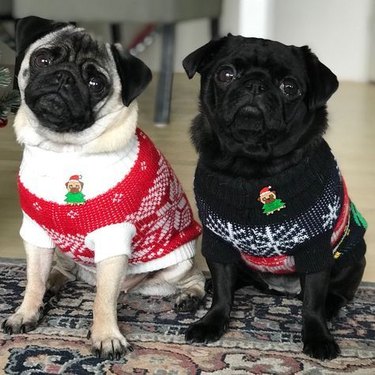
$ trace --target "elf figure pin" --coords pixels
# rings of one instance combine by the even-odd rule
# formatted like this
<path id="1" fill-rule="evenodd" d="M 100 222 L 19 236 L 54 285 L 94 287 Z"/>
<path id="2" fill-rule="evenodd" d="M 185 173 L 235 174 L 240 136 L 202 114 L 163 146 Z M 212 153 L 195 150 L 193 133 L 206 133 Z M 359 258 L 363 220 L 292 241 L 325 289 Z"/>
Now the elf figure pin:
<path id="1" fill-rule="evenodd" d="M 276 196 L 276 192 L 275 191 L 271 191 L 272 186 L 268 186 L 261 189 L 259 193 L 258 201 L 260 201 L 263 205 L 263 213 L 267 215 L 273 214 L 275 211 L 279 211 L 284 208 L 286 207 L 286 205 L 282 200 L 277 198 Z"/>
<path id="2" fill-rule="evenodd" d="M 78 175 L 72 175 L 69 179 L 65 184 L 66 187 L 68 191 L 66 195 L 65 196 L 65 202 L 72 205 L 80 205 L 85 203 L 85 197 L 83 193 L 82 194 L 83 185 L 84 185 L 82 181 L 81 180 L 82 176 Z"/>

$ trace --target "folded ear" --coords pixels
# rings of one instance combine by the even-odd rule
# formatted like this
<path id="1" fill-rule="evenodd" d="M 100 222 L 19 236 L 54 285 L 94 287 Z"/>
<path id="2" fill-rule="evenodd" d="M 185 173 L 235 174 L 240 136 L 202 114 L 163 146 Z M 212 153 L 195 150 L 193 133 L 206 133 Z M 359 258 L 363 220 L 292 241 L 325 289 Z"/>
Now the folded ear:
<path id="1" fill-rule="evenodd" d="M 152 75 L 151 71 L 146 64 L 145 64 L 139 59 L 129 53 L 124 51 L 121 45 L 111 45 L 111 49 L 119 76 L 121 81 L 122 89 L 122 95 L 123 103 L 128 107 L 132 101 L 142 93 L 152 79 Z"/>
<path id="2" fill-rule="evenodd" d="M 188 56 L 184 58 L 182 64 L 189 79 L 193 78 L 196 72 L 201 73 L 202 69 L 211 61 L 213 57 L 224 43 L 226 38 L 227 37 L 222 38 L 217 40 L 212 40 L 188 55 Z"/>
<path id="3" fill-rule="evenodd" d="M 312 52 L 308 46 L 301 47 L 305 61 L 308 78 L 308 84 L 307 97 L 309 108 L 315 109 L 324 106 L 333 93 L 337 90 L 339 84 L 336 76 L 330 69 L 320 62 L 316 55 Z"/>
<path id="4" fill-rule="evenodd" d="M 16 30 L 15 34 L 16 44 L 15 77 L 17 77 L 20 67 L 26 51 L 29 46 L 33 43 L 39 39 L 52 32 L 64 27 L 68 26 L 68 23 L 58 22 L 53 21 L 34 16 L 31 16 L 19 19 L 18 19 L 16 23 Z"/>
<path id="5" fill-rule="evenodd" d="M 31 16 L 20 19 L 18 19 L 16 23 L 16 54 L 26 50 L 32 43 L 46 35 L 58 29 L 63 27 L 68 26 L 68 23 L 58 22 L 34 16 Z"/>

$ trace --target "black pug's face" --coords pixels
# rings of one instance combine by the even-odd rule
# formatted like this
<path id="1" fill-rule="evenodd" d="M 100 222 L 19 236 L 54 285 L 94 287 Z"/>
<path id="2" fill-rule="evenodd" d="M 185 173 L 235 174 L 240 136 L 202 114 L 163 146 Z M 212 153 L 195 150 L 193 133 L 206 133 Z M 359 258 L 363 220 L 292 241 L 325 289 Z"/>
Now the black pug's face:
<path id="1" fill-rule="evenodd" d="M 196 122 L 194 126 L 202 128 L 194 130 L 199 134 L 193 134 L 198 151 L 204 151 L 205 143 L 210 139 L 206 146 L 212 150 L 216 141 L 221 153 L 258 162 L 267 162 L 287 155 L 323 133 L 326 126 L 325 115 L 325 103 L 337 87 L 337 80 L 333 73 L 317 60 L 307 47 L 287 46 L 274 41 L 230 35 L 217 41 L 212 41 L 191 54 L 184 60 L 183 65 L 190 78 L 198 71 L 201 75 L 201 91 L 200 96 L 201 114 L 206 120 Z"/>
<path id="2" fill-rule="evenodd" d="M 30 56 L 28 72 L 29 78 L 24 90 L 25 102 L 36 116 L 42 125 L 56 132 L 78 132 L 90 127 L 96 120 L 95 116 L 99 105 L 107 96 L 111 94 L 112 80 L 106 68 L 110 62 L 107 51 L 104 46 L 97 43 L 86 33 L 78 30 L 72 32 L 71 30 L 59 33 L 56 37 L 44 43 L 33 51 Z"/>

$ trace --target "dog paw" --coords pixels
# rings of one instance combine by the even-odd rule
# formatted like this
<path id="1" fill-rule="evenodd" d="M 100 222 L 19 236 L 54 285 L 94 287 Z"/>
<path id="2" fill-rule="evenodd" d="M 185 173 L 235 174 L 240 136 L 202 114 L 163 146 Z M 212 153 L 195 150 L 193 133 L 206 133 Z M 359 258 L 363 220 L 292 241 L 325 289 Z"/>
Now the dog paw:
<path id="1" fill-rule="evenodd" d="M 118 331 L 111 334 L 99 333 L 95 333 L 94 330 L 90 330 L 87 336 L 89 340 L 91 337 L 92 347 L 92 353 L 97 357 L 102 359 L 117 360 L 121 359 L 123 355 L 133 351 L 133 347 L 129 344 L 124 336 Z"/>
<path id="2" fill-rule="evenodd" d="M 179 295 L 176 300 L 174 307 L 175 312 L 195 312 L 198 308 L 202 302 L 202 298 L 199 298 L 198 296 L 187 294 L 183 294 Z"/>
<path id="3" fill-rule="evenodd" d="M 41 311 L 37 313 L 29 316 L 21 313 L 16 313 L 12 315 L 2 323 L 2 328 L 4 333 L 11 335 L 12 334 L 22 333 L 26 333 L 33 330 L 37 327 L 41 315 Z"/>
<path id="4" fill-rule="evenodd" d="M 336 358 L 341 352 L 339 347 L 337 343 L 332 339 L 325 340 L 313 340 L 304 342 L 303 352 L 308 355 L 314 358 L 321 360 L 330 360 Z"/>
<path id="5" fill-rule="evenodd" d="M 187 342 L 192 343 L 204 343 L 213 342 L 219 340 L 227 330 L 229 324 L 229 320 L 225 319 L 216 319 L 218 320 L 210 319 L 206 319 L 202 318 L 201 320 L 189 326 L 185 334 L 185 338 Z"/>
<path id="6" fill-rule="evenodd" d="M 47 292 L 51 295 L 58 295 L 63 288 L 69 280 L 66 276 L 60 273 L 59 271 L 53 270 L 50 274 L 48 279 L 47 282 Z"/>

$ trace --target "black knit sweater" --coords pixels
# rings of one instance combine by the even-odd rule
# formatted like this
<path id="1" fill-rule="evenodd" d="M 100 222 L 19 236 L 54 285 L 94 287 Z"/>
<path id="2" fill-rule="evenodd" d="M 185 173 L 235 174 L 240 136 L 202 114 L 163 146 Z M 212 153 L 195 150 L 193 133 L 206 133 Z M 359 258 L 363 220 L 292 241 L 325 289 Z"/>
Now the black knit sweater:
<path id="1" fill-rule="evenodd" d="M 204 164 L 204 160 L 199 160 L 195 176 L 194 187 L 199 214 L 203 227 L 202 251 L 204 256 L 211 261 L 226 263 L 236 262 L 242 258 L 252 267 L 262 271 L 278 273 L 301 272 L 307 273 L 316 272 L 330 266 L 335 260 L 340 261 L 356 258 L 360 259 L 364 254 L 365 250 L 364 246 L 357 246 L 362 240 L 367 225 L 347 196 L 345 186 L 336 162 L 327 144 L 324 140 L 314 154 L 298 164 L 270 178 L 248 179 L 227 176 L 211 169 Z M 283 259 L 284 265 L 277 267 L 267 267 L 268 261 L 273 259 Z M 260 193 L 265 192 L 264 196 L 268 195 L 268 191 L 273 193 L 273 203 L 262 202 Z M 263 267 L 257 267 L 252 264 L 253 259 L 258 265 L 263 263 Z M 337 229 L 339 219 L 344 225 Z"/>

